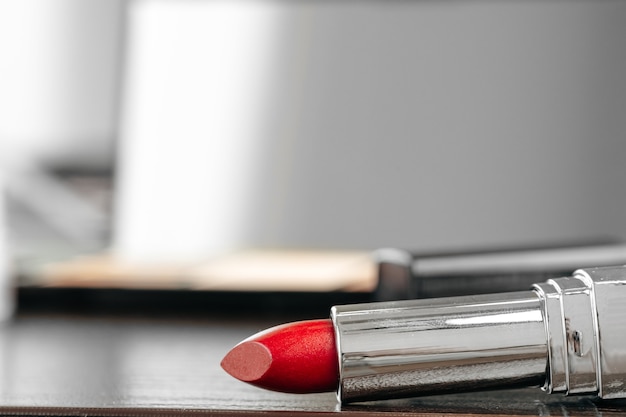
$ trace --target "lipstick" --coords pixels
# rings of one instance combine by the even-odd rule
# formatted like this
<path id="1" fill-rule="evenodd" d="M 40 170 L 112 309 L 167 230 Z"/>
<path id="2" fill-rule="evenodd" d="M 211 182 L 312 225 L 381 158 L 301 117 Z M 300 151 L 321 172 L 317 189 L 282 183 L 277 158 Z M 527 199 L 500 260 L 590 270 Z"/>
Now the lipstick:
<path id="1" fill-rule="evenodd" d="M 336 306 L 331 309 L 330 320 L 294 323 L 267 330 L 246 340 L 229 352 L 222 362 L 222 367 L 234 377 L 245 380 L 247 366 L 255 363 L 263 356 L 267 370 L 255 373 L 252 383 L 263 388 L 299 393 L 315 391 L 306 381 L 310 373 L 317 386 L 336 390 L 338 399 L 344 403 L 457 392 L 533 386 L 540 386 L 549 393 L 596 396 L 607 399 L 626 398 L 626 266 L 579 269 L 572 276 L 553 279 L 535 285 L 528 291 L 416 300 L 408 300 Z M 296 391 L 279 381 L 293 376 L 302 381 Z M 325 364 L 324 369 L 308 365 L 314 359 Z M 297 356 L 309 351 L 317 352 L 304 359 Z M 318 331 L 310 331 L 309 326 L 318 326 Z M 248 349 L 250 344 L 258 344 L 257 349 Z M 248 350 L 248 355 L 232 354 Z M 321 336 L 332 331 L 333 337 Z M 300 372 L 306 365 L 310 371 Z"/>

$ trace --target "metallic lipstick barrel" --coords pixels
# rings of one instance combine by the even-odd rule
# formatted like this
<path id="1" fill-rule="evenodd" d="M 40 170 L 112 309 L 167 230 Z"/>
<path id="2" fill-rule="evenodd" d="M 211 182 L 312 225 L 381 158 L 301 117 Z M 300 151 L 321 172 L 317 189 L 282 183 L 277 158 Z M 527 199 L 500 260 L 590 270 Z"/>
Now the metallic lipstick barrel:
<path id="1" fill-rule="evenodd" d="M 542 386 L 547 392 L 594 395 L 604 398 L 626 398 L 626 267 L 603 267 L 578 270 L 572 276 L 548 280 L 529 291 L 482 295 L 350 305 L 332 307 L 331 316 L 335 328 L 340 371 L 338 396 L 342 403 L 453 392 L 526 386 Z"/>

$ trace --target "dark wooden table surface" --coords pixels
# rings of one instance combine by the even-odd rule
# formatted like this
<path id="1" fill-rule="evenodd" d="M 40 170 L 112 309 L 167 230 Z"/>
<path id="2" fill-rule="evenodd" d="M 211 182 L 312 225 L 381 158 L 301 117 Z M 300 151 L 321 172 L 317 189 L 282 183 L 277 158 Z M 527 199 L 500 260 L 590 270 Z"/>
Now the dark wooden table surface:
<path id="1" fill-rule="evenodd" d="M 235 343 L 261 329 L 280 322 L 279 318 L 247 318 L 209 317 L 186 319 L 88 315 L 40 314 L 20 314 L 15 320 L 0 327 L 0 415 L 89 416 L 140 416 L 223 415 L 234 416 L 311 415 L 343 413 L 353 415 L 515 415 L 626 415 L 626 401 L 600 402 L 585 398 L 568 398 L 544 395 L 539 389 L 453 395 L 339 406 L 333 393 L 309 395 L 293 395 L 269 392 L 249 386 L 228 376 L 219 367 L 219 360 Z"/>

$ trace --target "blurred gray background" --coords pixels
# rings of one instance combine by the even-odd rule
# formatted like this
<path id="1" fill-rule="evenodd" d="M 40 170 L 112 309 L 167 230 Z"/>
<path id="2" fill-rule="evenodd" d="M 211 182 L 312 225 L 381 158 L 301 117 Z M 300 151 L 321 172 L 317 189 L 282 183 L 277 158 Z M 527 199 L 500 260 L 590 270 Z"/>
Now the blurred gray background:
<path id="1" fill-rule="evenodd" d="M 257 111 L 254 163 L 242 167 L 249 177 L 245 207 L 235 220 L 246 226 L 235 245 L 251 247 L 374 248 L 384 246 L 436 249 L 564 240 L 608 236 L 626 238 L 626 163 L 626 82 L 626 2 L 614 0 L 412 1 L 302 1 L 258 0 L 271 10 L 273 27 L 263 72 L 264 94 Z M 200 93 L 191 90 L 173 101 L 165 92 L 174 90 L 193 62 L 168 58 L 168 52 L 188 46 L 198 58 L 210 53 L 201 16 L 209 16 L 218 0 L 90 0 L 27 0 L 46 29 L 24 44 L 25 34 L 42 29 L 42 25 L 15 25 L 0 49 L 5 64 L 13 68 L 1 85 L 19 92 L 4 96 L 0 121 L 3 160 L 18 158 L 48 170 L 115 172 L 113 238 L 104 244 L 127 248 L 130 233 L 119 229 L 145 221 L 154 225 L 176 224 L 180 211 L 147 220 L 146 215 L 128 214 L 133 201 L 137 184 L 128 187 L 129 165 L 150 152 L 145 149 L 126 159 L 127 145 L 141 129 L 129 129 L 143 100 L 155 104 L 159 112 L 141 115 L 163 136 L 152 138 L 154 145 L 180 140 L 175 131 L 158 128 L 171 114 L 199 113 L 190 123 L 209 123 L 215 116 L 197 108 Z M 160 54 L 161 70 L 171 75 L 167 82 L 137 86 L 129 80 L 149 79 L 151 59 L 140 56 L 143 47 Z M 190 172 L 181 180 L 193 182 L 198 195 L 212 196 L 211 182 Z M 23 51 L 46 50 L 29 78 L 18 68 L 32 66 Z M 158 178 L 179 172 L 186 162 L 163 159 Z M 7 0 L 3 20 L 27 12 Z M 167 200 L 169 187 L 155 184 L 155 195 Z M 185 234 L 212 234 L 210 227 L 197 226 Z M 230 202 L 209 199 L 206 211 Z M 206 141 L 229 141 L 229 137 L 205 137 Z M 247 69 L 251 75 L 260 70 L 252 63 Z M 232 0 L 244 7 L 255 2 Z M 217 180 L 228 185 L 228 175 Z M 241 83 L 227 78 L 219 82 Z M 243 116 L 237 123 L 249 123 Z"/>
<path id="2" fill-rule="evenodd" d="M 299 244 L 425 247 L 467 246 L 510 242 L 563 239 L 608 234 L 625 236 L 623 214 L 626 209 L 626 164 L 621 163 L 626 153 L 626 84 L 623 80 L 626 69 L 626 1 L 472 1 L 310 2 L 290 4 L 283 25 L 269 131 L 273 142 L 266 155 L 268 177 L 280 169 L 286 173 L 280 185 L 269 186 L 259 204 L 266 213 L 269 202 L 287 195 L 277 223 L 284 224 L 275 240 Z M 270 232 L 273 223 L 261 223 L 260 236 Z M 277 157 L 286 146 L 289 154 L 279 162 Z"/>

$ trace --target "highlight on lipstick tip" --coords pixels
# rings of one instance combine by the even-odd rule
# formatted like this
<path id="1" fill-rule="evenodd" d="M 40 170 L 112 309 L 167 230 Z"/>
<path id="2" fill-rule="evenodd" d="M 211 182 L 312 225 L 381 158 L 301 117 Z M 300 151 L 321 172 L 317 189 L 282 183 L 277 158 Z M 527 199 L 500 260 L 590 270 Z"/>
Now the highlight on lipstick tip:
<path id="1" fill-rule="evenodd" d="M 249 341 L 245 341 L 234 347 L 223 359 L 221 363 L 222 368 L 233 377 L 245 382 L 253 382 L 259 380 L 267 371 L 271 365 L 272 361 L 272 356 L 270 351 L 263 345 L 257 342 Z"/>
<path id="2" fill-rule="evenodd" d="M 240 343 L 227 353 L 221 363 L 222 368 L 233 377 L 259 387 L 276 391 L 292 393 L 305 393 L 326 392 L 336 390 L 339 378 L 338 363 L 333 324 L 329 319 L 294 322 L 274 327 L 256 334 Z"/>

